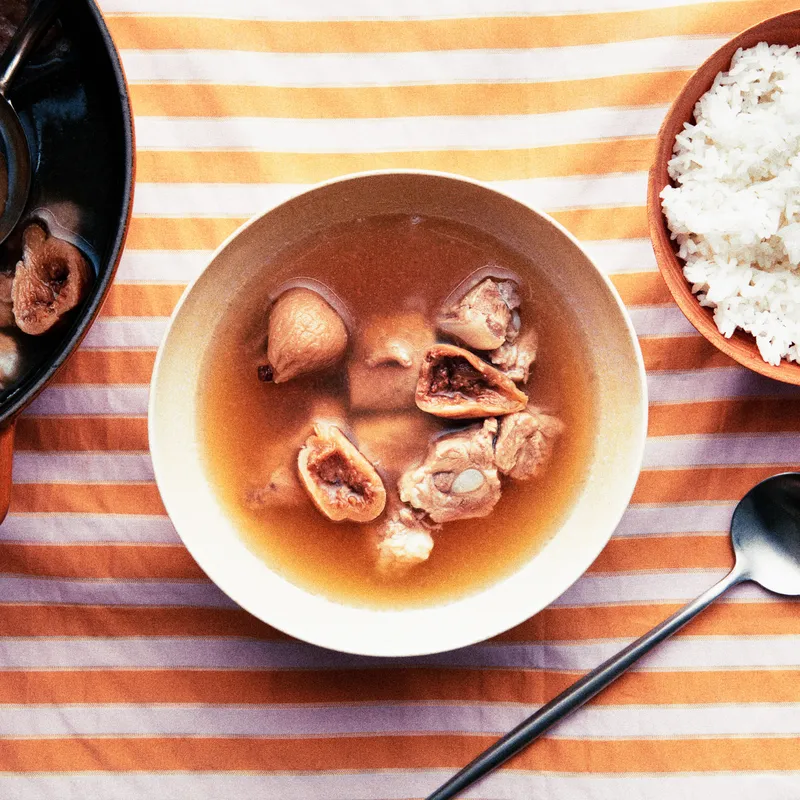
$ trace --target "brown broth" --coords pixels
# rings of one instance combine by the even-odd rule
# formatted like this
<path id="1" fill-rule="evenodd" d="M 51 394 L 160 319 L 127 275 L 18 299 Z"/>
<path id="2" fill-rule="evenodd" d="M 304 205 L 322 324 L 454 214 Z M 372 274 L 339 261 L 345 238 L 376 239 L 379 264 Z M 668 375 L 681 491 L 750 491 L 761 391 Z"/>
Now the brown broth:
<path id="1" fill-rule="evenodd" d="M 246 285 L 231 302 L 232 312 L 220 324 L 204 362 L 199 408 L 206 473 L 249 548 L 288 580 L 308 590 L 347 604 L 376 607 L 424 606 L 448 602 L 481 589 L 516 571 L 550 539 L 573 502 L 584 480 L 593 447 L 596 415 L 587 347 L 575 314 L 548 282 L 541 268 L 476 229 L 440 219 L 399 216 L 368 218 L 319 232 L 280 253 L 264 270 L 264 280 Z M 278 385 L 258 382 L 255 367 L 263 357 L 269 298 L 280 285 L 299 276 L 323 282 L 347 307 L 354 323 L 350 353 L 358 347 L 359 333 L 367 317 L 416 311 L 433 320 L 441 303 L 463 279 L 488 264 L 499 265 L 520 275 L 523 322 L 534 319 L 541 345 L 527 388 L 531 403 L 557 414 L 567 426 L 545 475 L 528 482 L 503 481 L 503 497 L 487 518 L 450 522 L 434 534 L 435 546 L 429 560 L 395 581 L 377 576 L 368 545 L 368 526 L 328 521 L 308 502 L 300 508 L 251 511 L 243 501 L 245 491 L 282 463 L 295 465 L 297 451 L 309 433 L 315 406 L 346 412 L 346 432 L 352 435 L 376 420 L 347 412 L 348 391 L 344 367 L 326 376 L 309 376 Z M 402 444 L 405 464 L 423 457 L 432 433 L 453 426 L 413 408 L 405 413 L 412 429 L 394 438 Z M 387 492 L 394 493 L 398 466 L 384 474 Z"/>

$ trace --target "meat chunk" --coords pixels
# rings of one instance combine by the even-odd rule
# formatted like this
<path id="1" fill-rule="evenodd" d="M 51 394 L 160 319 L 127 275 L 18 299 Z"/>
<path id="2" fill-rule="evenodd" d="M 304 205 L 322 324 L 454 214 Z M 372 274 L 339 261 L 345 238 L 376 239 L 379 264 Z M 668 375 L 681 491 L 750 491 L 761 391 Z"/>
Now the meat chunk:
<path id="1" fill-rule="evenodd" d="M 405 574 L 412 568 L 426 561 L 430 556 L 434 543 L 431 532 L 439 527 L 427 519 L 424 513 L 412 509 L 405 505 L 401 505 L 394 510 L 377 530 L 374 540 L 376 563 L 376 568 L 381 575 L 390 578 L 398 578 Z"/>
<path id="2" fill-rule="evenodd" d="M 423 359 L 416 390 L 416 403 L 421 410 L 434 415 L 447 418 L 473 418 L 512 413 L 523 409 L 527 403 L 527 396 L 517 388 L 511 379 L 469 351 L 452 345 L 441 344 L 430 347 Z"/>
<path id="3" fill-rule="evenodd" d="M 438 318 L 437 324 L 441 331 L 461 341 L 471 348 L 479 350 L 492 350 L 498 348 L 506 341 L 508 329 L 512 322 L 512 312 L 521 305 L 516 282 L 509 280 L 501 280 L 488 277 L 471 289 L 454 304 L 443 309 Z"/>
<path id="4" fill-rule="evenodd" d="M 356 411 L 388 411 L 414 407 L 414 395 L 422 356 L 429 346 L 435 342 L 434 330 L 420 313 L 399 313 L 374 318 L 367 321 L 362 334 L 358 338 L 348 369 L 348 376 L 351 407 Z"/>
<path id="5" fill-rule="evenodd" d="M 497 420 L 493 418 L 487 420 L 481 425 L 443 436 L 432 443 L 422 464 L 405 472 L 397 483 L 401 500 L 427 513 L 434 522 L 441 523 L 459 519 L 483 517 L 490 513 L 500 498 L 501 487 L 494 459 L 493 440 L 498 428 Z"/>
<path id="6" fill-rule="evenodd" d="M 536 358 L 538 346 L 538 336 L 533 328 L 529 327 L 510 338 L 503 345 L 489 353 L 489 358 L 495 366 L 513 381 L 521 383 L 527 382 L 530 372 L 530 367 Z"/>
<path id="7" fill-rule="evenodd" d="M 298 455 L 298 469 L 301 481 L 317 508 L 326 516 L 334 521 L 350 520 L 357 522 L 368 522 L 378 517 L 384 510 L 386 499 L 386 491 L 381 479 L 373 466 L 334 424 L 320 422 L 314 425 L 314 433 L 308 439 Z"/>
<path id="8" fill-rule="evenodd" d="M 499 430 L 495 446 L 495 462 L 500 472 L 518 480 L 526 480 L 537 476 L 547 464 L 551 456 L 557 439 L 565 429 L 564 423 L 556 417 L 545 414 L 537 408 L 530 409 L 503 417 L 500 421 Z"/>

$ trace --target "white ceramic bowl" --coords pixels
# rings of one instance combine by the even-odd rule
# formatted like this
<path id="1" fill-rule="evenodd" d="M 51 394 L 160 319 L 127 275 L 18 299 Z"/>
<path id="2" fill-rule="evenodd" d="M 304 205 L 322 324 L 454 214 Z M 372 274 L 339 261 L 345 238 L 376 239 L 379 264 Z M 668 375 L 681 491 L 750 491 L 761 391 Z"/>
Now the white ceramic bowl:
<path id="1" fill-rule="evenodd" d="M 608 541 L 628 503 L 639 472 L 646 433 L 647 401 L 643 361 L 632 326 L 615 290 L 573 238 L 551 218 L 477 182 L 446 174 L 404 171 L 366 173 L 324 183 L 252 219 L 219 248 L 202 274 L 185 292 L 174 313 L 156 360 L 150 395 L 149 436 L 156 479 L 167 510 L 183 542 L 210 578 L 237 603 L 260 619 L 293 636 L 335 650 L 375 656 L 407 656 L 446 651 L 486 639 L 524 621 L 561 595 L 590 565 Z M 410 213 L 450 218 L 483 230 L 546 268 L 554 285 L 578 311 L 584 333 L 594 341 L 592 364 L 575 366 L 594 370 L 598 396 L 598 433 L 587 481 L 557 533 L 539 553 L 508 578 L 473 595 L 444 605 L 404 610 L 375 610 L 346 606 L 299 588 L 277 574 L 247 548 L 209 484 L 200 455 L 197 406 L 201 361 L 218 320 L 225 314 L 230 296 L 281 247 L 320 228 L 365 215 Z"/>

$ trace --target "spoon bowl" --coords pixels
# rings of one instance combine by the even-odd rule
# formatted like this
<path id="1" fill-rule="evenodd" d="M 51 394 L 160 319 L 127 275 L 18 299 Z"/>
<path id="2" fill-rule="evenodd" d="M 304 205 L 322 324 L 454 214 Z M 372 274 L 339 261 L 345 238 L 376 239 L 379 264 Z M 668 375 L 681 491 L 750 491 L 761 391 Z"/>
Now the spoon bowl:
<path id="1" fill-rule="evenodd" d="M 731 524 L 731 535 L 736 558 L 736 570 L 741 571 L 745 578 L 754 581 L 772 592 L 792 596 L 800 595 L 800 473 L 783 473 L 766 479 L 751 489 L 736 507 Z"/>
<path id="2" fill-rule="evenodd" d="M 495 743 L 429 796 L 426 800 L 449 800 L 516 754 L 566 716 L 587 702 L 619 677 L 643 656 L 685 625 L 731 587 L 748 580 L 754 581 L 770 591 L 789 596 L 800 596 L 800 472 L 776 474 L 754 486 L 737 505 L 731 521 L 731 538 L 736 558 L 732 571 L 703 594 L 576 682 Z"/>

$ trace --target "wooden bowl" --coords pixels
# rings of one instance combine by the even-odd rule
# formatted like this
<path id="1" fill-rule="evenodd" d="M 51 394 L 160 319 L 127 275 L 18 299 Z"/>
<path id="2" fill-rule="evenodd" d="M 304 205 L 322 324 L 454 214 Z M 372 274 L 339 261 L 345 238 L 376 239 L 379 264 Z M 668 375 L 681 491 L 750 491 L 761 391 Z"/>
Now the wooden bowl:
<path id="1" fill-rule="evenodd" d="M 647 209 L 650 235 L 659 269 L 676 303 L 695 328 L 716 347 L 742 365 L 758 373 L 785 383 L 800 385 L 800 365 L 783 361 L 777 366 L 770 365 L 762 359 L 753 336 L 738 329 L 731 338 L 724 337 L 717 329 L 711 310 L 703 307 L 692 293 L 690 283 L 683 277 L 683 263 L 678 257 L 661 206 L 660 191 L 671 182 L 666 167 L 672 155 L 676 135 L 682 130 L 684 123 L 692 119 L 695 105 L 701 96 L 709 90 L 717 73 L 728 69 L 733 56 L 739 48 L 749 48 L 760 42 L 793 46 L 800 44 L 800 10 L 770 18 L 746 30 L 718 50 L 702 64 L 686 84 L 671 106 L 658 133 L 655 160 L 649 174 Z"/>

